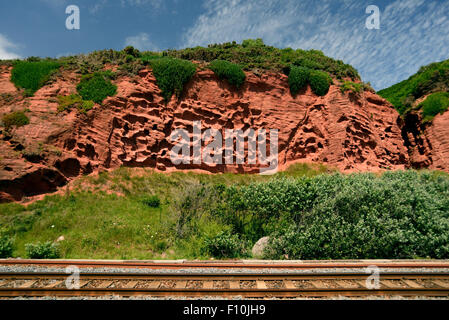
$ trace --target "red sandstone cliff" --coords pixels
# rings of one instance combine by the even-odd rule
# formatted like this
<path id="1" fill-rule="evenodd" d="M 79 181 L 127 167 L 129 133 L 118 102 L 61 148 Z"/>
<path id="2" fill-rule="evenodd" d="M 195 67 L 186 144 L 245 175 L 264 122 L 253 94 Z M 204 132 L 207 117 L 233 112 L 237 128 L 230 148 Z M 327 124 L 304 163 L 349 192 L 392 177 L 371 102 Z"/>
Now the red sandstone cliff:
<path id="1" fill-rule="evenodd" d="M 66 73 L 55 82 L 40 89 L 33 98 L 22 99 L 9 80 L 10 70 L 3 68 L 0 72 L 0 93 L 4 95 L 0 103 L 0 115 L 13 110 L 29 109 L 30 124 L 13 130 L 10 137 L 4 133 L 0 140 L 0 201 L 20 200 L 24 197 L 53 191 L 77 176 L 108 168 L 116 168 L 123 165 L 153 167 L 163 171 L 178 169 L 201 169 L 211 172 L 258 172 L 258 167 L 251 165 L 182 165 L 175 167 L 170 160 L 169 153 L 173 145 L 168 137 L 175 128 L 186 128 L 190 133 L 193 121 L 201 121 L 203 129 L 279 129 L 279 162 L 281 169 L 291 163 L 298 161 L 324 163 L 338 168 L 343 171 L 376 171 L 380 169 L 403 169 L 410 165 L 407 147 L 404 142 L 400 116 L 388 102 L 375 94 L 367 91 L 360 94 L 342 93 L 335 84 L 324 97 L 315 96 L 309 88 L 293 98 L 290 93 L 286 76 L 279 74 L 266 74 L 258 76 L 248 72 L 245 85 L 238 92 L 219 79 L 210 71 L 199 71 L 185 89 L 182 97 L 165 104 L 151 71 L 142 70 L 136 78 L 121 78 L 116 81 L 118 93 L 84 115 L 74 110 L 68 113 L 57 113 L 56 96 L 74 93 L 78 75 Z M 449 166 L 446 155 L 449 150 L 449 141 L 446 133 L 449 113 L 435 118 L 434 124 L 427 131 L 432 151 L 431 167 L 448 170 Z"/>

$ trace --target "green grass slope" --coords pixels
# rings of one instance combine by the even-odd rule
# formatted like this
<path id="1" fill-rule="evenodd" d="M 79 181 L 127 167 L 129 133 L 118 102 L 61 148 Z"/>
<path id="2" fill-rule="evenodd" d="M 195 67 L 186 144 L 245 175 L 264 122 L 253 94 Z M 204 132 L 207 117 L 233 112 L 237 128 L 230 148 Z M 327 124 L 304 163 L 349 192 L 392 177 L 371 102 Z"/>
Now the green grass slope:
<path id="1" fill-rule="evenodd" d="M 407 171 L 386 173 L 382 175 L 366 174 L 341 175 L 337 173 L 329 174 L 327 167 L 298 164 L 274 176 L 227 174 L 214 175 L 178 172 L 170 174 L 156 173 L 151 170 L 122 168 L 113 172 L 81 178 L 64 194 L 46 196 L 44 200 L 25 206 L 18 204 L 0 204 L 0 253 L 4 256 L 115 259 L 234 258 L 251 256 L 251 247 L 261 237 L 270 236 L 271 240 L 264 257 L 279 259 L 300 259 L 449 258 L 449 177 L 443 173 Z M 52 245 L 62 235 L 64 240 Z"/>
<path id="2" fill-rule="evenodd" d="M 380 95 L 392 103 L 402 116 L 412 109 L 416 100 L 426 95 L 439 92 L 449 92 L 449 60 L 444 61 L 421 67 L 419 71 L 406 80 L 403 81 L 388 88 L 378 91 L 379 96 Z"/>

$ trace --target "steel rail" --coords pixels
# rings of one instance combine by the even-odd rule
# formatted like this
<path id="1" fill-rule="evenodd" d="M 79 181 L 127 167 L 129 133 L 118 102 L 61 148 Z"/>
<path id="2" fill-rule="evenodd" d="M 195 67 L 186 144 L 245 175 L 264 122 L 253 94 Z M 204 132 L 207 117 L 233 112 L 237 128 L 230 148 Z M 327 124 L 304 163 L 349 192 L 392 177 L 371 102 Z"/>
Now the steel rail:
<path id="1" fill-rule="evenodd" d="M 346 280 L 365 280 L 370 274 L 365 273 L 345 272 L 305 273 L 207 273 L 113 273 L 103 272 L 99 273 L 91 272 L 79 272 L 80 279 L 85 280 L 175 280 L 179 281 L 186 280 L 197 280 L 201 281 L 212 280 L 226 280 L 230 281 L 235 280 L 268 280 L 266 281 L 275 280 L 333 280 L 337 279 Z M 422 279 L 438 279 L 449 280 L 449 272 L 381 272 L 379 276 L 381 280 Z M 67 278 L 69 274 L 61 272 L 0 272 L 0 280 L 6 279 L 9 280 L 13 279 L 18 280 L 33 279 L 37 278 L 42 279 L 56 279 Z"/>
<path id="2" fill-rule="evenodd" d="M 389 272 L 380 275 L 380 284 L 384 280 L 402 280 L 407 279 L 437 281 L 441 284 L 431 287 L 426 287 L 422 284 L 415 283 L 414 287 L 402 287 L 383 285 L 377 289 L 372 289 L 362 286 L 357 288 L 341 286 L 332 288 L 315 286 L 303 287 L 287 286 L 285 281 L 306 280 L 318 282 L 322 280 L 333 280 L 337 283 L 342 280 L 366 280 L 368 275 L 363 273 L 332 272 L 334 273 L 262 274 L 258 273 L 237 274 L 221 273 L 198 274 L 186 273 L 174 274 L 160 273 L 156 274 L 126 273 L 80 273 L 80 281 L 84 281 L 84 285 L 80 289 L 72 290 L 61 287 L 34 287 L 30 284 L 26 287 L 0 287 L 0 297 L 30 297 L 53 296 L 59 297 L 78 296 L 121 296 L 125 297 L 136 296 L 152 296 L 156 297 L 179 296 L 193 297 L 216 296 L 226 297 L 235 296 L 240 296 L 248 298 L 262 298 L 271 297 L 290 298 L 294 297 L 367 296 L 422 296 L 449 297 L 449 282 L 441 282 L 441 280 L 449 280 L 449 272 Z M 252 288 L 222 288 L 207 287 L 194 289 L 186 286 L 187 281 L 193 280 L 206 281 L 236 281 L 255 280 L 265 284 L 260 288 L 259 284 Z M 68 275 L 64 273 L 32 273 L 22 273 L 2 272 L 0 276 L 0 283 L 19 280 L 30 280 L 33 284 L 43 280 L 57 279 L 62 280 L 66 279 Z M 165 280 L 175 280 L 183 283 L 183 287 L 165 288 L 146 288 L 137 286 L 137 280 L 153 280 L 159 284 Z M 132 288 L 113 287 L 109 288 L 110 284 L 105 287 L 96 287 L 95 283 L 92 288 L 87 285 L 92 280 L 112 281 L 129 280 L 135 283 Z M 267 288 L 265 281 L 284 280 L 282 288 Z"/>
<path id="3" fill-rule="evenodd" d="M 63 288 L 56 288 L 52 289 L 42 288 L 0 288 L 0 297 L 33 297 L 54 296 L 58 297 L 95 296 L 120 296 L 124 297 L 137 296 L 150 296 L 157 297 L 178 296 L 195 297 L 218 296 L 224 297 L 237 296 L 258 298 L 275 297 L 318 297 L 341 296 L 418 296 L 449 297 L 449 288 L 408 288 L 404 289 L 396 288 L 371 289 L 363 288 L 318 288 L 276 289 L 175 289 L 150 289 L 136 288 L 130 289 L 118 288 L 114 289 L 106 288 L 83 288 L 76 290 L 71 290 Z"/>
<path id="4" fill-rule="evenodd" d="M 232 268 L 243 269 L 319 269 L 334 268 L 338 269 L 343 268 L 365 268 L 373 265 L 382 268 L 429 268 L 433 269 L 438 268 L 449 268 L 449 260 L 445 260 L 440 262 L 420 260 L 416 261 L 408 261 L 404 262 L 400 261 L 394 262 L 377 261 L 343 262 L 301 262 L 295 263 L 278 261 L 274 262 L 255 263 L 239 261 L 225 262 L 188 261 L 184 262 L 124 261 L 111 261 L 57 260 L 21 260 L 16 259 L 0 260 L 0 265 L 35 266 L 62 267 L 72 265 L 83 268 L 96 267 L 140 268 L 159 269 L 207 268 L 223 268 L 230 269 Z"/>

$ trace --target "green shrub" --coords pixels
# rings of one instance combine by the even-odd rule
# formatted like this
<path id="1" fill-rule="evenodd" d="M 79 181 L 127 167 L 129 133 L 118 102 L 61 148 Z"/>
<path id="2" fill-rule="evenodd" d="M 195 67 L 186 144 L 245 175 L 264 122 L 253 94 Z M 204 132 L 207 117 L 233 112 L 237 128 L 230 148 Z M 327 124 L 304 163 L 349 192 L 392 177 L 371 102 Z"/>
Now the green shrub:
<path id="1" fill-rule="evenodd" d="M 161 203 L 161 202 L 158 196 L 156 195 L 152 195 L 152 196 L 145 198 L 142 199 L 142 203 L 149 207 L 154 208 L 159 208 Z"/>
<path id="2" fill-rule="evenodd" d="M 292 95 L 296 95 L 299 91 L 307 86 L 309 79 L 310 69 L 303 67 L 291 66 L 289 74 L 288 79 L 290 90 Z"/>
<path id="3" fill-rule="evenodd" d="M 168 58 L 163 58 L 150 60 L 154 75 L 156 78 L 158 87 L 161 89 L 164 99 L 168 102 L 174 93 L 178 98 L 182 93 L 185 84 L 189 82 L 196 72 L 196 66 L 191 62 L 178 59 Z"/>
<path id="4" fill-rule="evenodd" d="M 80 96 L 86 101 L 92 101 L 96 103 L 101 104 L 106 97 L 116 95 L 117 86 L 116 86 L 110 82 L 111 72 L 96 72 L 96 73 L 83 76 L 80 82 L 77 86 L 77 90 Z"/>
<path id="5" fill-rule="evenodd" d="M 11 81 L 19 88 L 25 89 L 25 93 L 27 96 L 31 96 L 47 82 L 52 74 L 60 68 L 60 64 L 57 62 L 48 60 L 50 61 L 39 61 L 35 62 L 23 61 L 17 61 L 14 65 L 11 75 Z"/>
<path id="6" fill-rule="evenodd" d="M 59 102 L 58 108 L 58 112 L 62 112 L 68 110 L 69 110 L 73 107 L 76 107 L 80 113 L 85 113 L 90 110 L 94 107 L 94 102 L 92 101 L 84 101 L 81 96 L 80 96 L 76 94 L 72 94 L 68 96 L 59 96 L 57 97 Z"/>
<path id="7" fill-rule="evenodd" d="M 312 91 L 316 94 L 320 96 L 322 96 L 326 95 L 329 90 L 332 80 L 330 76 L 326 73 L 321 71 L 313 70 L 312 70 L 309 75 L 309 81 Z"/>
<path id="8" fill-rule="evenodd" d="M 0 258 L 9 258 L 12 256 L 13 250 L 13 242 L 9 237 L 5 236 L 0 236 Z"/>
<path id="9" fill-rule="evenodd" d="M 141 55 L 138 49 L 135 49 L 135 48 L 131 46 L 128 46 L 123 49 L 124 53 L 128 56 L 132 56 L 133 58 L 137 58 Z"/>
<path id="10" fill-rule="evenodd" d="M 431 121 L 439 113 L 443 113 L 448 110 L 449 106 L 449 92 L 439 92 L 438 93 L 434 93 L 428 96 L 424 102 L 423 102 L 418 106 L 422 109 L 423 121 Z"/>
<path id="11" fill-rule="evenodd" d="M 238 236 L 229 234 L 229 233 L 222 232 L 217 235 L 213 237 L 205 239 L 204 245 L 203 249 L 205 253 L 210 255 L 216 258 L 236 258 L 245 255 L 245 248 Z"/>
<path id="12" fill-rule="evenodd" d="M 29 124 L 29 119 L 25 114 L 23 111 L 16 111 L 18 112 L 14 112 L 3 115 L 2 119 L 3 125 L 4 125 L 6 129 L 10 129 L 13 126 L 20 127 Z"/>
<path id="13" fill-rule="evenodd" d="M 51 242 L 48 242 L 42 243 L 39 242 L 34 244 L 32 243 L 26 244 L 25 246 L 28 257 L 32 259 L 56 259 L 60 258 L 59 248 L 58 245 Z"/>
<path id="14" fill-rule="evenodd" d="M 239 65 L 223 60 L 215 60 L 210 63 L 210 69 L 221 79 L 226 79 L 229 83 L 239 89 L 243 84 L 245 80 L 246 76 L 245 74 Z"/>
<path id="15" fill-rule="evenodd" d="M 386 173 L 379 178 L 371 174 L 321 176 L 308 181 L 282 182 L 287 187 L 286 195 L 279 194 L 276 187 L 274 194 L 266 195 L 254 194 L 253 198 L 267 199 L 258 202 L 262 205 L 267 206 L 273 216 L 278 216 L 280 211 L 292 211 L 292 218 L 290 223 L 272 233 L 267 258 L 279 259 L 288 256 L 289 259 L 377 259 L 385 258 L 394 259 L 422 257 L 449 258 L 449 179 L 429 173 L 419 173 L 411 171 Z"/>

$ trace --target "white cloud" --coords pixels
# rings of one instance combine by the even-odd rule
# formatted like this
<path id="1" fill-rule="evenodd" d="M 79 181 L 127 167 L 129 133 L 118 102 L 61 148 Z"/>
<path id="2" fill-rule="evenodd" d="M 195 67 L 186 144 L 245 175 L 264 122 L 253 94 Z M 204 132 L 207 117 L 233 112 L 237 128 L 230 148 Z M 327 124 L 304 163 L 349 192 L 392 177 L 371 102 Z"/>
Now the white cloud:
<path id="1" fill-rule="evenodd" d="M 17 54 L 13 52 L 13 51 L 19 47 L 15 44 L 9 41 L 4 35 L 0 34 L 0 60 L 3 59 L 5 60 L 10 59 L 15 59 L 22 58 Z"/>
<path id="2" fill-rule="evenodd" d="M 142 51 L 158 51 L 158 47 L 151 42 L 148 34 L 146 33 L 141 33 L 135 36 L 126 37 L 125 42 L 125 46 L 132 46 Z"/>
<path id="3" fill-rule="evenodd" d="M 369 30 L 365 28 L 365 21 L 368 16 L 364 11 L 370 3 L 357 0 L 346 0 L 338 2 L 330 0 L 315 1 L 279 0 L 212 0 L 204 2 L 205 13 L 199 16 L 195 24 L 183 34 L 183 46 L 188 47 L 251 38 L 263 38 L 267 44 L 284 47 L 322 50 L 325 54 L 351 64 L 358 69 L 364 81 L 370 81 L 377 90 L 386 87 L 406 78 L 417 71 L 421 65 L 449 58 L 449 47 L 447 43 L 449 36 L 449 0 L 434 2 L 422 0 L 394 0 L 382 10 L 380 30 Z"/>

